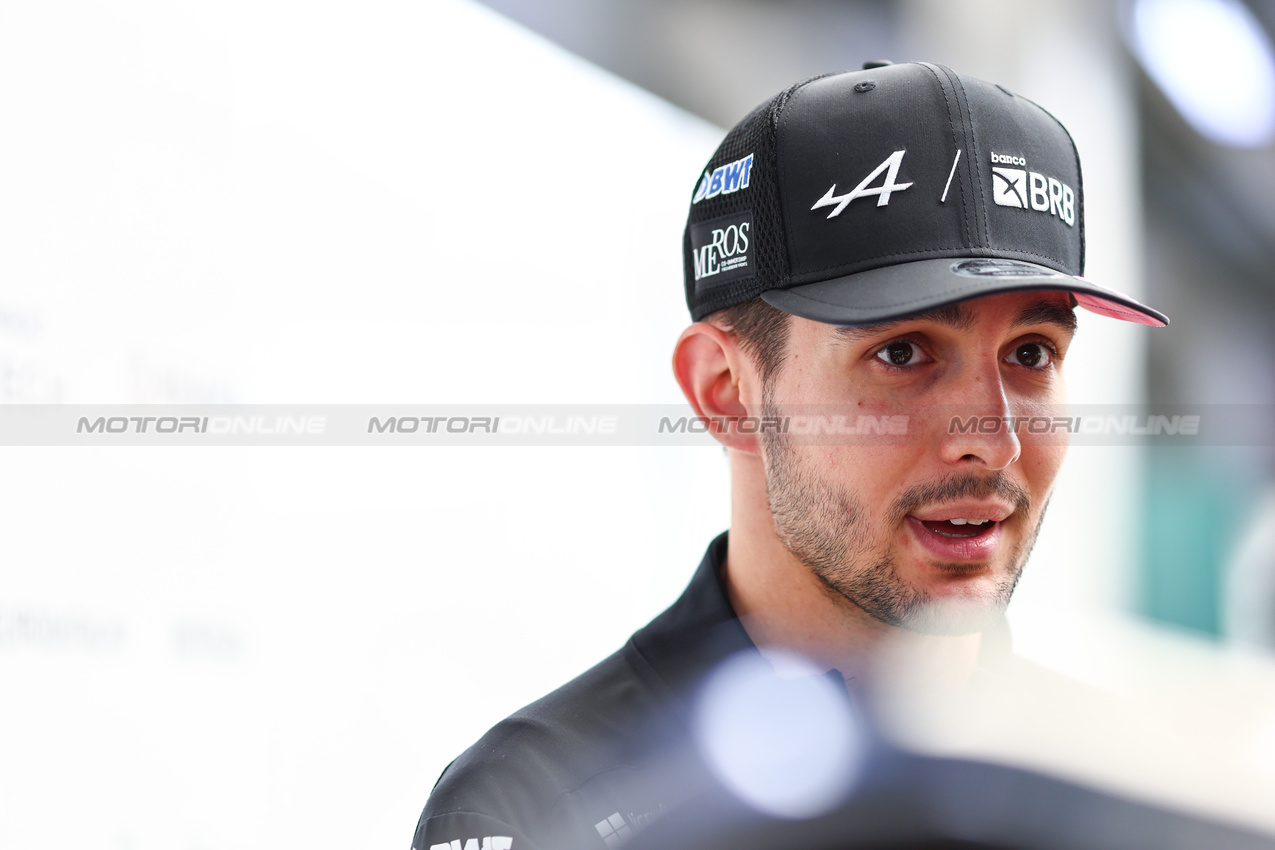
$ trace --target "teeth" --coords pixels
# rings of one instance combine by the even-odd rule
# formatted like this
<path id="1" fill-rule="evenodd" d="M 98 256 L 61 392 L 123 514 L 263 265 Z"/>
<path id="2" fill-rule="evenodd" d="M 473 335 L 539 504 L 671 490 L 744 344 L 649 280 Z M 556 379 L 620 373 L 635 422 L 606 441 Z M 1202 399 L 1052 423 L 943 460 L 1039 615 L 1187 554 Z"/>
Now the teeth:
<path id="1" fill-rule="evenodd" d="M 965 525 L 968 521 L 964 519 L 952 519 L 948 521 L 954 525 Z"/>
<path id="2" fill-rule="evenodd" d="M 954 525 L 964 525 L 968 524 L 978 526 L 990 521 L 991 520 L 961 519 L 951 519 L 947 521 Z"/>

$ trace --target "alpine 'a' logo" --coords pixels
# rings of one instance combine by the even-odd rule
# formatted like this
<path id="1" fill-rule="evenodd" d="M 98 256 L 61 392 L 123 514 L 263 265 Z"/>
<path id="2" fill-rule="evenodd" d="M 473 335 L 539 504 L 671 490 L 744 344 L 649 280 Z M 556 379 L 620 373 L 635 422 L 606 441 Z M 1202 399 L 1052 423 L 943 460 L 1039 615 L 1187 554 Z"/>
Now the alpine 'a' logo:
<path id="1" fill-rule="evenodd" d="M 913 183 L 897 183 L 896 179 L 905 153 L 904 149 L 895 152 L 879 165 L 852 191 L 840 196 L 834 195 L 836 184 L 834 183 L 821 199 L 812 206 L 811 211 L 829 206 L 836 207 L 827 215 L 828 220 L 837 216 L 855 199 L 874 195 L 878 196 L 877 206 L 887 206 L 893 192 L 908 189 Z M 882 186 L 867 188 L 880 176 L 883 171 L 887 171 Z"/>

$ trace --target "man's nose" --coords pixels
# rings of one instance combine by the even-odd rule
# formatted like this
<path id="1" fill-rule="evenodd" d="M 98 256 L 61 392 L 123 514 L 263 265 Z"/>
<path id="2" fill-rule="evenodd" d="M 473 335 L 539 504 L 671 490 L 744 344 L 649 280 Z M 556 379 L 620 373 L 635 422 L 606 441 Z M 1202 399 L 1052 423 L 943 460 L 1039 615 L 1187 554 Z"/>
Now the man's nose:
<path id="1" fill-rule="evenodd" d="M 947 464 L 978 464 L 990 469 L 1004 469 L 1019 459 L 1022 447 L 1015 425 L 999 362 L 972 364 L 957 375 L 945 400 L 949 415 L 940 417 L 940 456 Z"/>

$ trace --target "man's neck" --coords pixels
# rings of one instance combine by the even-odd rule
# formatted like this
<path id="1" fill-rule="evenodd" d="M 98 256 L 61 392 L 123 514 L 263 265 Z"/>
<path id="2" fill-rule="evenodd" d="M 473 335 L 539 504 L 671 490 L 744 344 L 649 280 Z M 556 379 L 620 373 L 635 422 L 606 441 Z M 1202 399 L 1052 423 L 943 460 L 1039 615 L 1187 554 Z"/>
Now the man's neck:
<path id="1" fill-rule="evenodd" d="M 926 677 L 957 685 L 967 680 L 977 664 L 980 634 L 954 637 L 923 635 L 884 623 L 826 585 L 788 549 L 776 533 L 766 497 L 765 481 L 760 462 L 751 457 L 736 457 L 732 451 L 732 518 L 724 578 L 728 597 L 752 641 L 766 654 L 771 647 L 795 652 L 850 679 L 870 678 L 873 670 L 907 663 Z"/>

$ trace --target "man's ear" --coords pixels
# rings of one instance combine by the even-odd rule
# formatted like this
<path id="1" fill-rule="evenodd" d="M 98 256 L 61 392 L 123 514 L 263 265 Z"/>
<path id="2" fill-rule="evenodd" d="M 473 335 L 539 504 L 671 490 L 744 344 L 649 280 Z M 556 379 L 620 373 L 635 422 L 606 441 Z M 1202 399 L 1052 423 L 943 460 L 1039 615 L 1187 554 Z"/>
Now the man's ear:
<path id="1" fill-rule="evenodd" d="M 761 384 L 751 361 L 739 348 L 734 336 L 707 322 L 697 322 L 685 329 L 677 341 L 673 356 L 673 367 L 676 378 L 685 396 L 697 415 L 708 422 L 713 436 L 726 447 L 750 453 L 759 453 L 758 441 L 754 433 L 741 433 L 732 424 L 741 417 L 760 415 Z"/>

